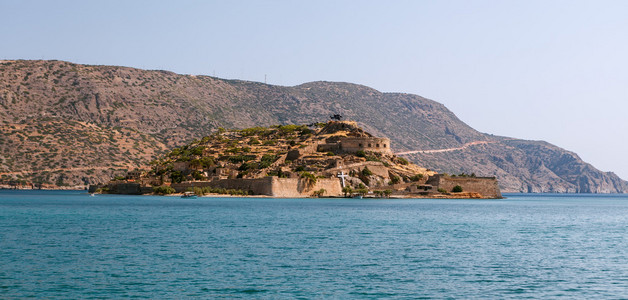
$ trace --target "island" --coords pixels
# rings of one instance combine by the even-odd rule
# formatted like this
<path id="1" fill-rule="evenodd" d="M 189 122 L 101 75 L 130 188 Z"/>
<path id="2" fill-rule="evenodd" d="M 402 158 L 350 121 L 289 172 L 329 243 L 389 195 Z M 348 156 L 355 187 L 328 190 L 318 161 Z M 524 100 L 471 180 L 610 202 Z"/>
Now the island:
<path id="1" fill-rule="evenodd" d="M 260 196 L 291 198 L 302 197 L 340 197 L 451 198 L 502 198 L 496 177 L 478 177 L 473 174 L 462 174 L 456 175 L 440 174 L 412 163 L 392 152 L 390 140 L 385 137 L 376 137 L 362 129 L 355 121 L 344 121 L 335 115 L 329 122 L 304 125 L 281 125 L 233 130 L 220 129 L 211 135 L 174 149 L 162 157 L 150 163 L 150 168 L 129 171 L 125 176 L 119 176 L 107 183 L 89 186 L 89 193 L 140 194 L 168 194 L 190 192 L 200 195 L 215 194 L 219 195 Z"/>

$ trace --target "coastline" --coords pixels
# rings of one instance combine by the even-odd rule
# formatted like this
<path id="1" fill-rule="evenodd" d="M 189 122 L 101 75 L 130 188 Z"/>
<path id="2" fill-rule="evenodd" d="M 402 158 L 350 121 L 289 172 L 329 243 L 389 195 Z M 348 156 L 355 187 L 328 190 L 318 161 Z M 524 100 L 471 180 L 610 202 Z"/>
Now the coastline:
<path id="1" fill-rule="evenodd" d="M 507 199 L 504 197 L 500 198 L 482 197 L 473 193 L 458 193 L 460 194 L 442 195 L 435 195 L 429 196 L 425 195 L 392 195 L 388 197 L 379 197 L 372 195 L 364 195 L 361 199 L 476 199 L 480 200 L 487 199 Z M 195 197 L 200 198 L 263 198 L 286 199 L 293 199 L 296 197 L 281 197 L 265 195 L 241 195 L 219 194 L 207 194 L 203 195 L 194 195 Z M 311 196 L 313 197 L 300 197 L 298 198 L 311 199 L 351 199 L 355 197 L 335 196 L 323 196 L 317 197 Z M 182 197 L 185 193 L 161 194 L 150 193 L 148 194 L 142 194 L 136 196 L 154 196 L 177 197 Z M 121 194 L 103 193 L 91 193 L 97 195 L 119 195 Z M 126 195 L 134 195 L 136 194 L 123 194 Z"/>
<path id="2" fill-rule="evenodd" d="M 61 190 L 68 191 L 77 191 L 88 190 L 88 186 L 83 186 L 61 187 L 57 186 L 53 187 L 40 187 L 20 186 L 0 185 L 0 190 L 38 190 L 63 191 Z"/>

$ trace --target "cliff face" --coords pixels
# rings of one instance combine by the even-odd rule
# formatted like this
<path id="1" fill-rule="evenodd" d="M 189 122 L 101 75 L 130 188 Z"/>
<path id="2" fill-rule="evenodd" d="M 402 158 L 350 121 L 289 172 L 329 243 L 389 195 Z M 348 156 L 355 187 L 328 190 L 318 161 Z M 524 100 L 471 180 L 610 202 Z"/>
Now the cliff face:
<path id="1" fill-rule="evenodd" d="M 543 192 L 627 192 L 628 184 L 612 173 L 603 173 L 581 160 L 577 155 L 547 143 L 497 137 L 478 132 L 462 122 L 441 104 L 415 95 L 379 92 L 368 87 L 346 83 L 314 82 L 292 87 L 275 86 L 252 82 L 226 80 L 205 76 L 191 76 L 162 71 L 151 71 L 122 67 L 80 65 L 57 61 L 5 61 L 0 63 L 0 171 L 4 181 L 11 179 L 67 185 L 87 184 L 105 181 L 122 170 L 143 165 L 168 149 L 209 134 L 219 127 L 242 128 L 275 124 L 300 124 L 326 120 L 329 115 L 338 113 L 357 121 L 374 135 L 390 137 L 396 152 L 419 150 L 450 150 L 407 154 L 418 164 L 441 172 L 458 173 L 475 173 L 479 176 L 497 176 L 504 191 Z"/>

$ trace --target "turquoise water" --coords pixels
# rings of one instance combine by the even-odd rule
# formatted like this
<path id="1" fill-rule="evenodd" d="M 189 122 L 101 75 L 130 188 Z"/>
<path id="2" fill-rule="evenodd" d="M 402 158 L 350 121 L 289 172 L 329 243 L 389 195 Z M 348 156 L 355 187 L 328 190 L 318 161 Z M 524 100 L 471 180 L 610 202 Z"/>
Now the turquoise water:
<path id="1" fill-rule="evenodd" d="M 184 199 L 173 197 L 101 195 L 93 197 L 81 192 L 32 191 L 0 191 L 0 298 L 62 298 L 66 299 L 113 298 L 311 298 L 569 298 L 628 298 L 628 197 L 623 195 L 511 195 L 505 200 L 425 200 L 290 199 L 214 198 Z"/>

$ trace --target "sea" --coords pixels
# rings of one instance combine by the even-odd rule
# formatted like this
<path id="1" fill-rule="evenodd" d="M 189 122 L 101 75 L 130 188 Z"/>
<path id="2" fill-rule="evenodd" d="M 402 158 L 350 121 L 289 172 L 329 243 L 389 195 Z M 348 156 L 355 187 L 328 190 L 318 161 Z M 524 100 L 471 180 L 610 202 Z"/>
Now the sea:
<path id="1" fill-rule="evenodd" d="M 493 200 L 413 199 L 296 199 L 209 197 L 190 199 L 170 196 L 90 195 L 83 191 L 24 191 L 2 190 L 0 194 L 0 299 L 108 299 L 131 298 L 170 299 L 563 299 L 628 299 L 628 195 L 526 194 L 505 194 L 506 199 Z"/>

